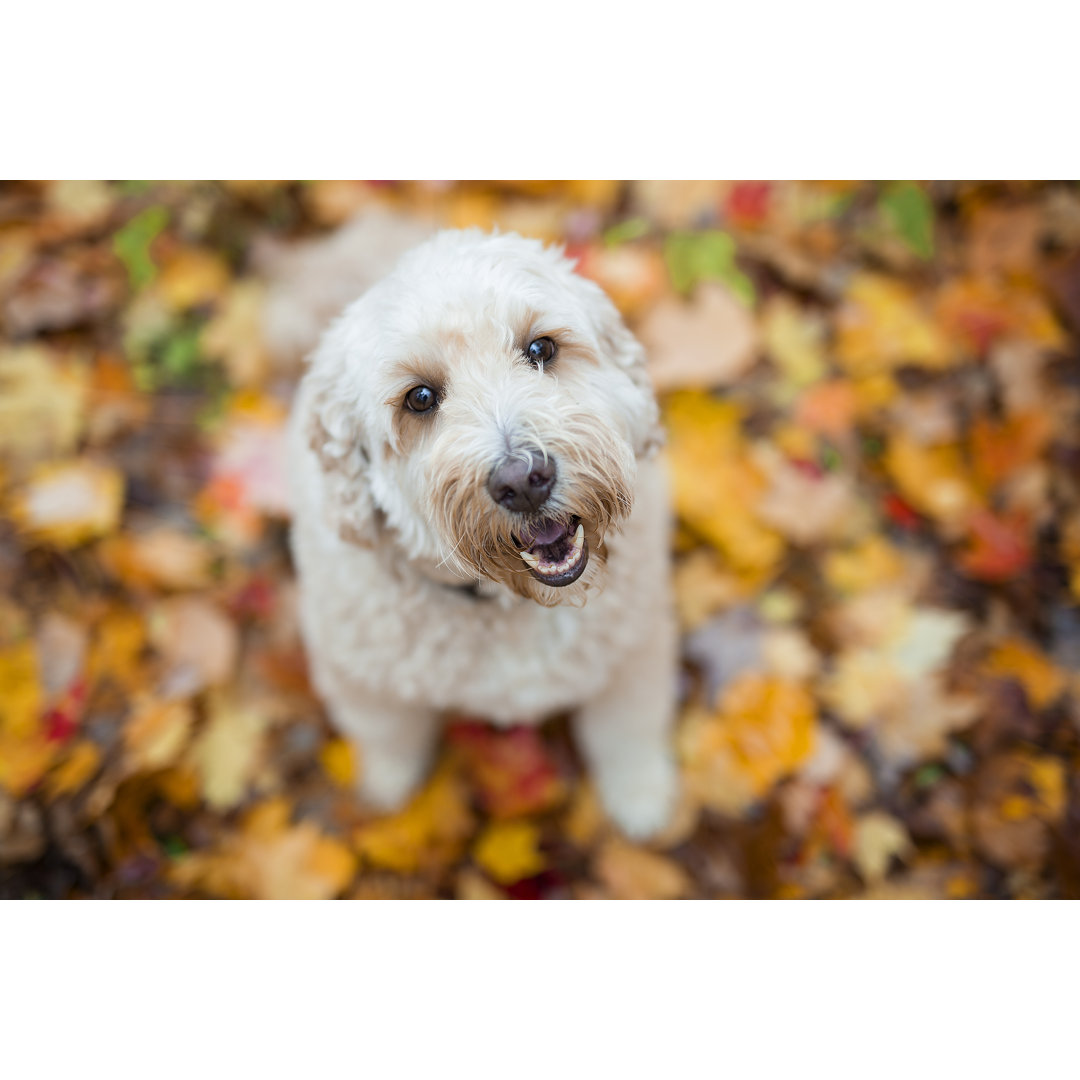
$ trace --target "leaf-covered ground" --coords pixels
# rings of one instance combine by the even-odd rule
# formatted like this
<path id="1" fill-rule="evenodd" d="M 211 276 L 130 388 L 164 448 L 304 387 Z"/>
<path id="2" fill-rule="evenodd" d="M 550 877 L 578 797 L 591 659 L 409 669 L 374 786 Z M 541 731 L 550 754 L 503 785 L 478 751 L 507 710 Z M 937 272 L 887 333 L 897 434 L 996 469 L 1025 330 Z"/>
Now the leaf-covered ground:
<path id="1" fill-rule="evenodd" d="M 62 183 L 0 185 L 0 896 L 25 897 L 1078 897 L 1080 883 L 1080 186 L 1076 184 L 544 183 L 464 184 Z M 324 234 L 372 205 L 457 225 L 495 225 L 562 242 L 614 298 L 646 345 L 666 414 L 678 526 L 675 575 L 684 657 L 678 748 L 687 792 L 675 828 L 655 845 L 629 845 L 606 824 L 564 724 L 497 733 L 472 716 L 451 723 L 431 782 L 402 814 L 376 819 L 354 802 L 349 785 L 361 764 L 330 730 L 306 680 L 288 552 L 281 434 L 298 368 L 268 350 L 260 330 L 269 254 L 292 240 Z"/>

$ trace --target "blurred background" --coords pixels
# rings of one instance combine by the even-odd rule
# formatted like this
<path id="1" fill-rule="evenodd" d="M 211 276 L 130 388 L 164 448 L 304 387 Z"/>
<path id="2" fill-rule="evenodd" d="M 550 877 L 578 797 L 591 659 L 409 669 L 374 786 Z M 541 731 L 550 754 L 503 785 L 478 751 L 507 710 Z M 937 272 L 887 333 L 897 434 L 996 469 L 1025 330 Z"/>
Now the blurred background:
<path id="1" fill-rule="evenodd" d="M 1080 897 L 1080 183 L 456 182 L 62 182 L 0 185 L 0 897 L 511 898 Z M 665 417 L 676 514 L 675 579 L 684 657 L 677 742 L 686 792 L 674 828 L 652 845 L 629 844 L 605 821 L 561 719 L 541 729 L 492 730 L 476 716 L 452 719 L 431 782 L 401 814 L 366 815 L 349 793 L 360 763 L 329 728 L 307 682 L 288 553 L 282 431 L 303 356 L 327 319 L 436 225 L 497 227 L 564 244 L 583 274 L 603 285 L 646 346 Z M 301 295 L 311 267 L 331 268 L 340 291 Z"/>

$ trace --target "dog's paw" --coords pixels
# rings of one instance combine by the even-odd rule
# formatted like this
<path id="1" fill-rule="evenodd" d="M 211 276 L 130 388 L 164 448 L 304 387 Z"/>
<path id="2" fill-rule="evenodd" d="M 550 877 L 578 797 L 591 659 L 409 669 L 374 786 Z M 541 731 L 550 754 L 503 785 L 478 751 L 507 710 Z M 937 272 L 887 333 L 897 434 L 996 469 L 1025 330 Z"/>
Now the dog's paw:
<path id="1" fill-rule="evenodd" d="M 427 758 L 377 757 L 366 755 L 364 760 L 362 772 L 357 788 L 359 798 L 374 809 L 385 812 L 401 809 L 420 786 L 427 770 Z"/>
<path id="2" fill-rule="evenodd" d="M 678 803 L 679 777 L 677 766 L 670 755 L 660 754 L 632 762 L 620 761 L 619 766 L 600 771 L 597 780 L 601 800 L 610 818 L 630 840 L 647 840 L 662 832 L 671 824 Z"/>

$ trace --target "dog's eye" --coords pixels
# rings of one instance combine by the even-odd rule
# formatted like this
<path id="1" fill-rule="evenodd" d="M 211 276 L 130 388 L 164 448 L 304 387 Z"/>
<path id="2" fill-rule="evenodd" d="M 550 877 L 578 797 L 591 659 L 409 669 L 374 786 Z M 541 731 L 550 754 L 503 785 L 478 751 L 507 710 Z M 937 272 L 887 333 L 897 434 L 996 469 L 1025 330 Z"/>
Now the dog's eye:
<path id="1" fill-rule="evenodd" d="M 412 388 L 408 393 L 404 402 L 411 411 L 418 413 L 428 412 L 436 406 L 438 400 L 436 392 L 430 387 L 423 385 Z"/>
<path id="2" fill-rule="evenodd" d="M 549 362 L 554 357 L 557 350 L 556 343 L 550 337 L 542 337 L 532 341 L 526 350 L 526 355 L 530 362 L 539 367 L 540 364 Z"/>

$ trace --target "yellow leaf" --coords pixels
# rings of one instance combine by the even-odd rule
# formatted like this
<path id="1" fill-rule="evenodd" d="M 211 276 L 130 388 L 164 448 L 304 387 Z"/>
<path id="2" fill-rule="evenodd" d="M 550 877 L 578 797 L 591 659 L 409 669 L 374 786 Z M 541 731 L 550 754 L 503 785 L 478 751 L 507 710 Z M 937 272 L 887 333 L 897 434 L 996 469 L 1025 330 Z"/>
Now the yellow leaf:
<path id="1" fill-rule="evenodd" d="M 0 350 L 0 455 L 14 459 L 35 460 L 67 454 L 74 450 L 84 423 L 87 393 L 86 368 L 74 363 L 63 363 L 39 345 L 26 345 Z"/>
<path id="2" fill-rule="evenodd" d="M 341 787 L 348 788 L 354 784 L 357 774 L 357 770 L 353 745 L 342 739 L 332 739 L 321 748 L 319 756 L 323 769 L 334 783 Z"/>
<path id="3" fill-rule="evenodd" d="M 1041 710 L 1052 704 L 1068 687 L 1067 677 L 1035 648 L 1018 638 L 1011 638 L 994 647 L 983 667 L 990 676 L 1015 679 L 1021 683 L 1032 706 Z"/>
<path id="4" fill-rule="evenodd" d="M 854 861 L 866 883 L 873 886 L 885 878 L 892 856 L 902 857 L 912 851 L 912 842 L 902 823 L 884 812 L 874 811 L 860 818 L 855 825 L 854 850 Z"/>
<path id="5" fill-rule="evenodd" d="M 126 584 L 137 586 L 151 585 L 169 589 L 197 589 L 209 584 L 213 551 L 206 542 L 170 526 L 159 526 L 142 533 L 122 535 L 111 538 L 104 544 L 100 553 L 103 561 L 110 570 Z"/>
<path id="6" fill-rule="evenodd" d="M 189 702 L 180 700 L 166 701 L 143 698 L 137 703 L 134 714 L 124 727 L 124 741 L 128 764 L 131 769 L 149 771 L 165 767 L 174 763 L 187 744 L 194 718 L 192 707 Z"/>
<path id="7" fill-rule="evenodd" d="M 1028 760 L 1028 776 L 1046 816 L 1055 821 L 1060 820 L 1065 810 L 1068 797 L 1067 778 L 1064 763 L 1056 757 L 1031 754 Z"/>
<path id="8" fill-rule="evenodd" d="M 869 274 L 856 274 L 850 283 L 838 317 L 836 351 L 837 359 L 848 373 L 858 376 L 876 375 L 906 364 L 914 364 L 932 368 L 944 368 L 952 362 L 953 356 L 947 341 L 912 291 L 896 280 Z"/>
<path id="9" fill-rule="evenodd" d="M 0 731 L 15 738 L 23 738 L 31 735 L 37 730 L 39 718 L 43 705 L 43 698 L 39 675 L 38 658 L 33 642 L 28 640 L 0 650 Z"/>
<path id="10" fill-rule="evenodd" d="M 0 786 L 17 798 L 25 794 L 37 783 L 50 767 L 57 753 L 58 743 L 49 741 L 42 731 L 16 737 L 0 730 Z"/>
<path id="11" fill-rule="evenodd" d="M 123 476 L 118 470 L 86 460 L 38 466 L 29 482 L 12 498 L 11 513 L 17 525 L 34 538 L 63 547 L 73 546 L 114 531 L 119 523 L 123 502 Z"/>
<path id="12" fill-rule="evenodd" d="M 208 805 L 220 812 L 237 806 L 245 795 L 252 777 L 262 758 L 264 735 L 269 721 L 261 711 L 216 694 L 210 704 L 210 720 L 191 747 L 190 762 L 199 777 L 203 796 Z"/>
<path id="13" fill-rule="evenodd" d="M 900 552 L 883 537 L 874 533 L 850 549 L 830 551 L 825 557 L 824 564 L 825 578 L 831 587 L 840 593 L 856 593 L 896 581 L 903 576 L 905 567 Z"/>
<path id="14" fill-rule="evenodd" d="M 956 445 L 923 446 L 903 434 L 895 433 L 890 438 L 884 460 L 887 469 L 906 500 L 917 509 L 949 528 L 959 527 L 981 503 L 980 496 L 968 471 L 963 463 L 959 449 Z"/>
<path id="15" fill-rule="evenodd" d="M 765 795 L 780 778 L 793 771 L 812 754 L 815 745 L 816 715 L 813 699 L 805 687 L 798 683 L 748 672 L 735 679 L 724 691 L 717 711 L 690 710 L 678 737 L 688 788 L 703 804 L 725 813 L 737 814 L 757 799 Z"/>
<path id="16" fill-rule="evenodd" d="M 170 877 L 182 887 L 195 888 L 212 895 L 238 899 L 283 899 L 298 900 L 329 899 L 341 893 L 356 872 L 356 859 L 346 846 L 336 839 L 323 835 L 313 823 L 305 821 L 295 825 L 289 823 L 290 810 L 284 800 L 274 799 L 259 805 L 247 815 L 239 832 L 224 838 L 213 851 L 183 857 L 171 868 Z"/>
<path id="17" fill-rule="evenodd" d="M 231 383 L 235 387 L 258 386 L 265 380 L 270 366 L 270 355 L 263 337 L 263 306 L 265 299 L 265 286 L 258 282 L 243 280 L 233 285 L 220 309 L 202 331 L 200 341 L 207 358 L 223 360 Z"/>
<path id="18" fill-rule="evenodd" d="M 676 511 L 685 523 L 719 549 L 737 572 L 756 577 L 757 584 L 773 571 L 784 554 L 784 543 L 778 535 L 761 524 L 753 512 L 767 488 L 765 479 L 746 453 L 739 434 L 740 413 L 736 406 L 690 390 L 672 395 L 665 409 L 669 433 L 668 453 Z"/>
<path id="19" fill-rule="evenodd" d="M 692 890 L 692 883 L 684 870 L 672 859 L 633 845 L 618 837 L 612 837 L 603 843 L 597 853 L 595 864 L 596 874 L 616 899 L 641 900 L 676 899 L 688 896 Z"/>
<path id="20" fill-rule="evenodd" d="M 788 382 L 796 387 L 808 386 L 824 377 L 826 370 L 824 343 L 825 326 L 820 317 L 808 312 L 782 294 L 769 300 L 762 314 L 762 329 L 766 351 L 780 369 Z"/>
<path id="21" fill-rule="evenodd" d="M 88 668 L 89 676 L 92 686 L 107 678 L 113 678 L 123 687 L 133 691 L 144 680 L 139 658 L 146 642 L 146 630 L 141 616 L 134 611 L 118 608 L 108 612 L 96 628 L 91 647 Z"/>
<path id="22" fill-rule="evenodd" d="M 545 866 L 545 860 L 539 849 L 539 832 L 536 826 L 530 822 L 521 820 L 494 822 L 481 834 L 473 850 L 474 860 L 500 884 L 510 884 L 539 873 Z"/>
<path id="23" fill-rule="evenodd" d="M 46 780 L 46 788 L 50 797 L 55 798 L 80 790 L 97 770 L 101 762 L 101 751 L 94 743 L 84 740 L 76 743 L 67 750 L 66 757 L 55 767 Z"/>
<path id="24" fill-rule="evenodd" d="M 175 310 L 184 310 L 197 305 L 218 300 L 228 287 L 231 277 L 228 266 L 219 255 L 203 249 L 186 248 L 175 251 L 165 262 L 155 285 L 168 306 Z"/>
<path id="25" fill-rule="evenodd" d="M 423 867 L 438 867 L 446 865 L 458 858 L 475 825 L 464 785 L 452 768 L 443 765 L 404 810 L 362 826 L 356 831 L 355 845 L 361 855 L 375 865 L 402 873 L 412 873 Z"/>

